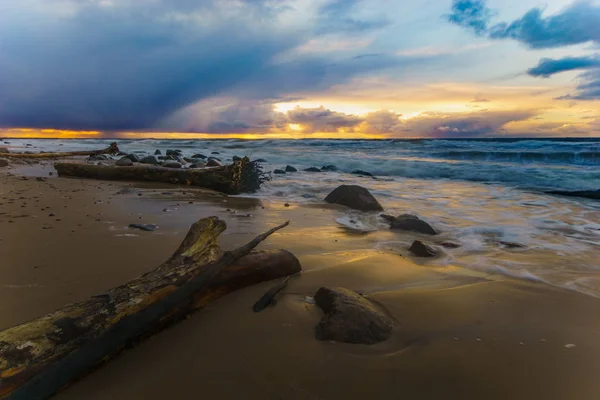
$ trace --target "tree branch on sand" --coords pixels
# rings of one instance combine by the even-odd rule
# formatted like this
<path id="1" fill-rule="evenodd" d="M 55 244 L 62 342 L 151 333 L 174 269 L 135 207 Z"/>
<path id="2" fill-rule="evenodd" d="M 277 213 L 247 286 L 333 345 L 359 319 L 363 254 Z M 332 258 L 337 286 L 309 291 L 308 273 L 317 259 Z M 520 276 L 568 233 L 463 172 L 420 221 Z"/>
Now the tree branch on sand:
<path id="1" fill-rule="evenodd" d="M 216 240 L 226 228 L 225 222 L 215 217 L 209 217 L 194 223 L 179 247 L 169 259 L 157 268 L 120 286 L 84 301 L 66 306 L 43 317 L 0 332 L 0 399 L 40 399 L 47 398 L 69 384 L 115 356 L 123 349 L 165 328 L 220 297 L 245 286 L 298 273 L 302 269 L 298 260 L 293 254 L 284 250 L 253 252 L 255 247 L 273 233 L 289 224 L 284 223 L 258 236 L 248 244 L 232 251 L 222 252 Z"/>

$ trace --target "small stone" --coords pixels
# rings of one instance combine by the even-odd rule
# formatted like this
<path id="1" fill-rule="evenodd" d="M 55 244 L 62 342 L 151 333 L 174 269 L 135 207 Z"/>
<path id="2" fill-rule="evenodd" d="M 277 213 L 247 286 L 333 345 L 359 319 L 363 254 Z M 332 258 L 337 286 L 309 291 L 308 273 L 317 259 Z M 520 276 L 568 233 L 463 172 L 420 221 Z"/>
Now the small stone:
<path id="1" fill-rule="evenodd" d="M 126 155 L 125 156 L 125 157 L 130 159 L 133 162 L 139 162 L 140 160 L 140 158 L 135 154 L 131 153 Z"/>
<path id="2" fill-rule="evenodd" d="M 128 227 L 131 229 L 137 229 L 145 231 L 152 231 L 156 230 L 157 226 L 152 224 L 137 224 L 133 223 L 135 224 L 130 224 Z"/>
<path id="3" fill-rule="evenodd" d="M 364 176 L 373 177 L 373 174 L 370 173 L 366 171 L 360 170 L 355 170 L 351 172 L 351 174 L 360 175 Z"/>
<path id="4" fill-rule="evenodd" d="M 315 167 L 310 167 L 305 169 L 302 171 L 309 172 L 322 172 L 319 168 Z"/>
<path id="5" fill-rule="evenodd" d="M 223 165 L 217 160 L 213 158 L 210 158 L 206 164 L 207 167 L 219 167 Z"/>
<path id="6" fill-rule="evenodd" d="M 161 150 L 157 149 L 156 151 L 155 149 L 154 155 L 162 155 L 162 154 Z"/>
<path id="7" fill-rule="evenodd" d="M 394 220 L 391 224 L 391 229 L 401 230 L 408 231 L 416 232 L 429 235 L 436 235 L 437 231 L 426 222 L 420 219 L 417 216 L 408 214 L 403 214 L 394 219 Z"/>
<path id="8" fill-rule="evenodd" d="M 133 161 L 129 158 L 126 156 L 117 161 L 116 164 L 118 166 L 131 166 L 133 165 Z"/>
<path id="9" fill-rule="evenodd" d="M 289 203 L 285 203 L 284 206 L 285 207 L 290 207 L 290 204 Z"/>
<path id="10" fill-rule="evenodd" d="M 176 161 L 175 161 L 170 160 L 163 163 L 163 167 L 169 168 L 173 168 L 177 169 L 178 168 L 182 168 L 182 164 Z"/>
<path id="11" fill-rule="evenodd" d="M 342 205 L 361 211 L 383 211 L 383 208 L 377 200 L 366 188 L 356 185 L 341 185 L 328 194 L 324 201 Z"/>
<path id="12" fill-rule="evenodd" d="M 210 153 L 213 154 L 219 155 L 221 153 L 214 151 Z"/>
<path id="13" fill-rule="evenodd" d="M 275 174 L 286 174 L 286 172 L 284 170 L 280 169 L 276 169 L 272 172 Z"/>
<path id="14" fill-rule="evenodd" d="M 198 154 L 193 155 L 192 158 L 196 158 L 205 159 L 208 157 L 206 156 L 198 153 Z"/>
<path id="15" fill-rule="evenodd" d="M 437 251 L 435 249 L 428 245 L 418 240 L 417 240 L 415 241 L 414 241 L 409 249 L 415 256 L 420 257 L 433 257 L 437 255 Z"/>
<path id="16" fill-rule="evenodd" d="M 285 172 L 297 172 L 298 170 L 294 167 L 290 165 L 287 165 L 285 168 Z"/>

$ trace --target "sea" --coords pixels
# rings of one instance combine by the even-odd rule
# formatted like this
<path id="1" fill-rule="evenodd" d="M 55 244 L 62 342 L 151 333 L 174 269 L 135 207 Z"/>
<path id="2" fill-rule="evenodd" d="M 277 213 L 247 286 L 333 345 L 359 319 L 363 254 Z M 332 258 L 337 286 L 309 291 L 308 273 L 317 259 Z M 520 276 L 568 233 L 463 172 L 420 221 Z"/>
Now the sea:
<path id="1" fill-rule="evenodd" d="M 340 184 L 356 184 L 368 188 L 390 214 L 416 214 L 439 230 L 443 239 L 456 242 L 460 247 L 444 250 L 444 256 L 431 261 L 439 266 L 457 266 L 476 271 L 535 281 L 600 297 L 600 200 L 552 195 L 546 192 L 554 190 L 600 190 L 600 139 L 500 139 L 332 140 L 303 139 L 293 140 L 252 140 L 230 139 L 211 140 L 111 139 L 6 139 L 13 147 L 37 151 L 65 151 L 101 149 L 116 140 L 122 151 L 153 154 L 155 150 L 180 149 L 186 157 L 199 153 L 230 162 L 233 156 L 247 156 L 251 159 L 264 159 L 263 167 L 266 172 L 293 166 L 300 172 L 276 175 L 256 193 L 246 195 L 274 202 L 314 205 L 321 204 L 328 193 Z M 376 213 L 360 213 L 348 210 L 331 222 L 343 228 L 366 232 L 390 229 Z M 397 240 L 385 240 L 374 245 L 381 251 L 399 251 L 407 246 L 406 237 L 400 235 Z M 319 167 L 334 165 L 338 170 L 311 174 L 302 170 L 309 167 Z M 368 171 L 373 177 L 351 174 L 356 170 Z"/>

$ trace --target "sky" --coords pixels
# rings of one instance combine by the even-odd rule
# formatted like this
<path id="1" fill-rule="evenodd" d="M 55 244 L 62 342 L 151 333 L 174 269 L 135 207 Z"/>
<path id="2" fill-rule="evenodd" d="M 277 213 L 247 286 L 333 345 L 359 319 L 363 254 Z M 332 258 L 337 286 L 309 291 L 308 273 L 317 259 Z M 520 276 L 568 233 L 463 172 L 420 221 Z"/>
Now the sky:
<path id="1" fill-rule="evenodd" d="M 308 138 L 524 137 L 600 137 L 600 0 L 414 0 L 195 0 L 0 0 L 0 137 L 23 137 Z"/>

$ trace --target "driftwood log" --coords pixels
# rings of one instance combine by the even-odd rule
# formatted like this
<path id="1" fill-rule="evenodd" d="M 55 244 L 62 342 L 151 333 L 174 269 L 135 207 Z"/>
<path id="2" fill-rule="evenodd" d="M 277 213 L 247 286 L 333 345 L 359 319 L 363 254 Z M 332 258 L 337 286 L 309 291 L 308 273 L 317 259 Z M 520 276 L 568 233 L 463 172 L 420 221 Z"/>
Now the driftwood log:
<path id="1" fill-rule="evenodd" d="M 250 162 L 246 156 L 232 164 L 220 167 L 213 167 L 198 169 L 183 169 L 169 168 L 144 164 L 131 166 L 96 165 L 79 163 L 58 162 L 53 165 L 60 176 L 88 178 L 106 180 L 147 181 L 192 185 L 215 190 L 229 194 L 237 194 L 257 191 L 261 184 L 267 179 L 263 173 L 260 166 L 255 162 Z"/>
<path id="2" fill-rule="evenodd" d="M 223 253 L 216 242 L 218 235 L 226 229 L 225 223 L 216 217 L 208 217 L 193 224 L 183 242 L 172 256 L 156 269 L 118 287 L 84 301 L 69 305 L 43 317 L 0 332 L 0 399 L 45 399 L 119 353 L 123 349 L 159 331 L 212 301 L 237 289 L 259 282 L 291 275 L 301 271 L 300 263 L 294 255 L 284 250 L 252 252 L 253 248 L 275 231 L 287 226 L 287 222 L 260 235 L 245 246 Z"/>
<path id="3" fill-rule="evenodd" d="M 84 151 L 62 152 L 49 152 L 29 154 L 23 153 L 2 153 L 1 157 L 18 158 L 31 158 L 35 159 L 44 158 L 59 158 L 77 156 L 91 156 L 105 154 L 116 154 L 120 151 L 118 147 L 116 142 L 112 142 L 109 147 L 104 149 L 92 151 Z"/>

